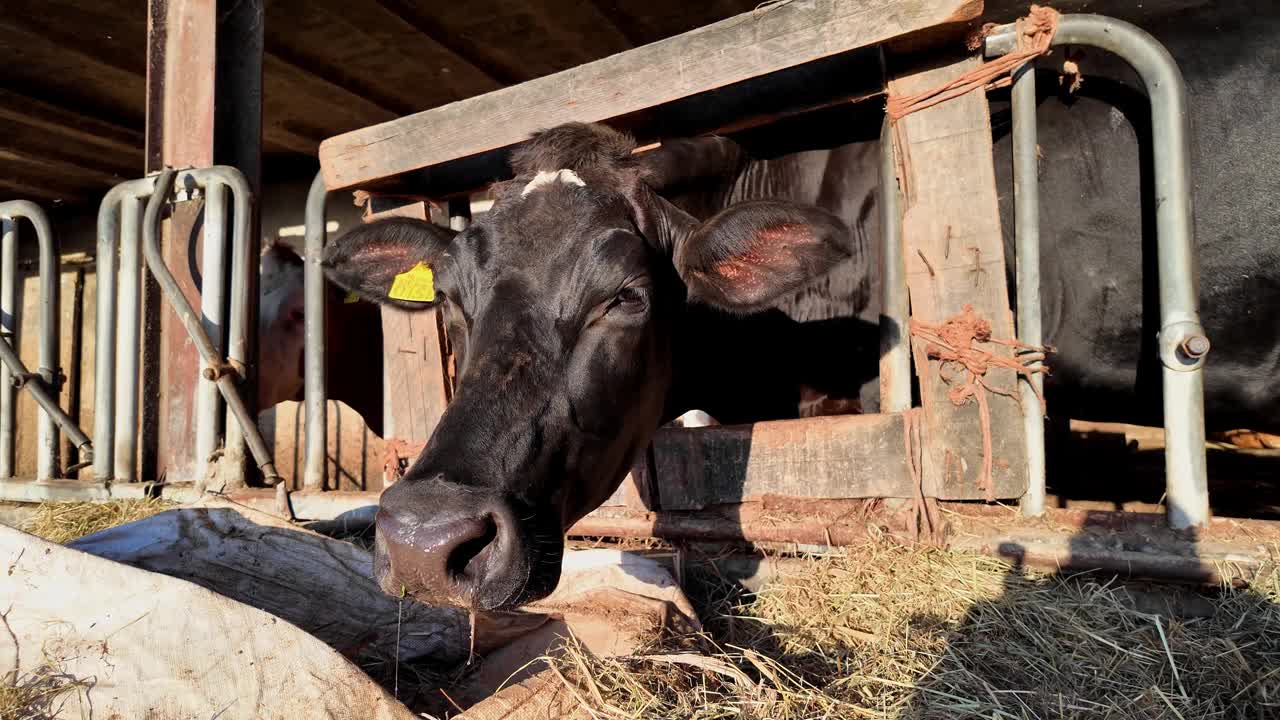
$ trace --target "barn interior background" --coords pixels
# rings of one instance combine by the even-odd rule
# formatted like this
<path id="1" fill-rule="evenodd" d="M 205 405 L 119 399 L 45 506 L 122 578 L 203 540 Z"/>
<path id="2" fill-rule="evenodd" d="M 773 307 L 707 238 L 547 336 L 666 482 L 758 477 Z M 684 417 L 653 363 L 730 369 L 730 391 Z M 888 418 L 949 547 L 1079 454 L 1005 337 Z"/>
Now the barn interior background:
<path id="1" fill-rule="evenodd" d="M 362 130 L 561 72 L 737 16 L 745 22 L 782 4 L 798 16 L 842 4 L 808 0 L 785 3 L 604 0 L 429 4 L 398 0 L 295 2 L 109 2 L 12 0 L 0 18 L 0 47 L 7 64 L 0 82 L 0 194 L 37 202 L 48 211 L 59 246 L 59 399 L 73 421 L 87 431 L 97 425 L 99 211 L 108 189 L 167 166 L 232 165 L 243 173 L 256 198 L 253 249 L 275 242 L 305 253 L 306 213 L 323 141 Z M 797 544 L 839 546 L 882 525 L 863 502 L 845 502 L 850 467 L 874 467 L 883 460 L 864 449 L 874 438 L 911 436 L 904 420 L 850 417 L 813 421 L 838 442 L 806 457 L 795 425 L 709 430 L 696 441 L 686 432 L 666 432 L 607 509 L 583 522 L 579 535 Z M 432 322 L 384 312 L 377 346 L 389 359 L 357 387 L 387 397 L 377 435 L 350 405 L 329 399 L 322 472 L 306 477 L 305 427 L 300 399 L 261 409 L 259 424 L 287 487 L 297 490 L 293 512 L 314 519 L 366 505 L 426 436 L 450 396 L 448 347 Z M 953 547 L 997 554 L 1014 538 L 1027 563 L 1142 568 L 1152 576 L 1218 580 L 1254 576 L 1267 565 L 1273 526 L 1243 519 L 1273 514 L 1250 498 L 1214 495 L 1216 515 L 1241 518 L 1209 524 L 1191 544 L 1150 533 L 1163 527 L 1162 478 L 1100 503 L 1053 498 L 1065 506 L 1044 524 L 1007 529 L 1007 511 L 968 503 L 946 506 Z M 147 495 L 158 481 L 182 490 L 208 482 L 192 417 L 201 393 L 196 352 L 149 275 L 143 273 L 137 425 L 129 425 L 137 466 L 108 486 L 89 464 L 71 472 L 82 484 L 29 482 L 40 474 L 36 404 L 26 392 L 16 392 L 15 479 L 3 484 L 9 500 Z M 663 103 L 608 118 L 647 141 L 689 132 L 741 133 L 837 102 L 856 102 L 877 116 L 883 109 L 886 55 L 909 68 L 988 21 L 1006 22 L 1025 14 L 1026 6 L 1000 0 L 989 3 L 872 3 L 908 35 L 875 37 L 832 59 L 814 54 L 847 83 L 837 92 L 794 93 L 773 105 L 779 89 L 762 80 L 748 93 L 721 92 L 713 102 Z M 328 166 L 327 231 L 331 237 L 372 215 L 402 212 L 454 223 L 486 209 L 480 190 L 506 140 L 497 136 L 453 156 L 413 158 L 408 166 L 358 178 Z M 747 451 L 816 469 L 806 483 L 821 499 L 768 475 L 736 477 L 760 486 L 732 488 L 744 502 L 724 510 L 722 487 L 686 482 L 653 507 L 652 477 L 709 478 L 703 456 L 708 448 L 731 460 Z M 35 321 L 41 313 L 36 245 L 23 225 L 18 272 L 22 285 L 9 322 L 19 323 L 18 352 L 28 368 L 44 369 Z M 192 300 L 203 256 L 199 214 L 176 212 L 165 223 L 164 256 Z M 1055 5 L 1065 13 L 1087 9 L 1155 29 L 1207 4 L 1199 0 L 1143 4 L 1066 2 Z M 1161 442 L 1157 431 L 1092 428 L 1105 444 L 1104 464 Z M 874 491 L 893 484 L 910 510 L 915 468 L 898 457 L 855 497 L 883 497 Z M 274 510 L 274 492 L 225 485 L 243 503 Z M 933 490 L 947 500 L 982 500 L 989 491 L 971 483 Z M 1017 501 L 1028 484 L 1016 471 L 998 479 L 998 498 Z M 920 71 L 892 79 L 907 93 L 934 85 L 939 76 Z M 1002 458 L 1021 461 L 1020 430 L 994 438 Z M 406 405 L 397 389 L 424 376 L 439 382 Z M 76 446 L 64 438 L 57 451 L 58 469 L 82 465 Z M 1256 471 L 1235 452 L 1221 466 L 1241 479 Z M 995 410 L 999 428 L 1020 428 L 1019 414 L 1007 407 Z M 983 462 L 970 424 L 965 449 L 974 468 Z M 330 369 L 329 389 L 357 382 Z M 255 377 L 267 369 L 257 366 L 243 386 L 252 406 Z M 420 345 L 420 353 L 402 352 L 405 337 Z M 328 312 L 347 312 L 339 299 Z"/>

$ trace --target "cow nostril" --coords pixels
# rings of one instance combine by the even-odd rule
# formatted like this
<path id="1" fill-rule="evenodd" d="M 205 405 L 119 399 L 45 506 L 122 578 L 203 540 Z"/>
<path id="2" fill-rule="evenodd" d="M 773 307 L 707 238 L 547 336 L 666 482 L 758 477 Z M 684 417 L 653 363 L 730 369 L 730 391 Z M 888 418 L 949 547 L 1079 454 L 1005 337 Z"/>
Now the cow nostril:
<path id="1" fill-rule="evenodd" d="M 471 568 L 472 563 L 482 556 L 489 547 L 496 542 L 498 533 L 497 523 L 491 515 L 481 519 L 478 528 L 479 532 L 475 536 L 460 543 L 451 550 L 446 560 L 446 569 L 450 577 L 457 578 L 467 576 L 478 577 L 480 568 Z"/>

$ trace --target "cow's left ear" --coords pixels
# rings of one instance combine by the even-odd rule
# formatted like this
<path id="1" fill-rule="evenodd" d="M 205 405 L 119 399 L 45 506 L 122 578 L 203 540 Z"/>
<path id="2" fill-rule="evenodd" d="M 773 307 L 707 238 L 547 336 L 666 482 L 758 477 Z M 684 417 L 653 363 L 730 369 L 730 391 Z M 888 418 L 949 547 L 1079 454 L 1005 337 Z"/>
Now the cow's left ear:
<path id="1" fill-rule="evenodd" d="M 674 240 L 674 264 L 689 291 L 690 299 L 731 311 L 745 313 L 762 309 L 782 296 L 825 274 L 852 254 L 851 230 L 836 216 L 820 208 L 779 201 L 748 201 L 731 206 Z"/>
<path id="2" fill-rule="evenodd" d="M 435 286 L 435 269 L 457 232 L 422 220 L 408 218 L 389 218 L 357 227 L 326 246 L 323 261 L 326 274 L 331 281 L 366 301 L 393 305 L 410 310 L 422 310 L 433 306 L 439 301 Z"/>

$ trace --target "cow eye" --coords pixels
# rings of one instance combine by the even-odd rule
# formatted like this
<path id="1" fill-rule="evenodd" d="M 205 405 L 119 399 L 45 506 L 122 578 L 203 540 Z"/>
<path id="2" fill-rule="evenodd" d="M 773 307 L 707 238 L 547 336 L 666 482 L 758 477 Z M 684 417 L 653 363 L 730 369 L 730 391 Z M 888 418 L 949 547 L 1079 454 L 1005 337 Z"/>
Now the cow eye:
<path id="1" fill-rule="evenodd" d="M 628 286 L 620 289 L 609 305 L 608 311 L 617 310 L 623 312 L 638 312 L 644 310 L 648 301 L 648 288 L 641 286 Z"/>

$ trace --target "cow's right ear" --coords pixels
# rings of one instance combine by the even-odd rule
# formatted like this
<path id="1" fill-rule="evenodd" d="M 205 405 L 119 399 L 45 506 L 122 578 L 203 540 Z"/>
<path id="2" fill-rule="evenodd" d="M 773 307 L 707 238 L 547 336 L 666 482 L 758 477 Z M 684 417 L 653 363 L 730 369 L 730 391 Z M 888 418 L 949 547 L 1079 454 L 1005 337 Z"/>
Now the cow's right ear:
<path id="1" fill-rule="evenodd" d="M 420 310 L 433 306 L 439 300 L 435 288 L 435 270 L 457 232 L 422 220 L 407 218 L 387 218 L 357 227 L 326 246 L 323 261 L 326 274 L 331 281 L 364 300 L 376 303 L 393 305 L 410 310 Z"/>

